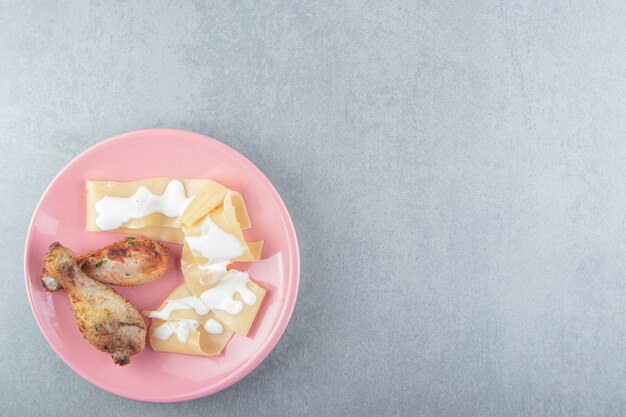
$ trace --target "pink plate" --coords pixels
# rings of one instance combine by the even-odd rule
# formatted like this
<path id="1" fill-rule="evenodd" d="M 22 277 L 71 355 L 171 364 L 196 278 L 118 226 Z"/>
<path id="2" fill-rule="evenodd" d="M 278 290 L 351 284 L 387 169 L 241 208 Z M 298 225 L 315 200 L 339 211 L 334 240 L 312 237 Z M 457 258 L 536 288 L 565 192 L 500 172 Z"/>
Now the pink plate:
<path id="1" fill-rule="evenodd" d="M 299 278 L 299 254 L 295 231 L 288 213 L 280 197 L 267 178 L 251 162 L 231 148 L 211 138 L 193 132 L 165 129 L 151 129 L 126 133 L 101 142 L 79 155 L 62 170 L 48 187 L 34 212 L 26 239 L 24 264 L 26 290 L 36 320 L 43 334 L 56 353 L 79 375 L 99 387 L 117 395 L 142 401 L 167 402 L 190 400 L 215 393 L 237 382 L 249 373 L 269 354 L 280 338 L 287 325 L 296 301 Z M 261 261 L 238 265 L 269 290 L 248 338 L 235 335 L 221 355 L 214 357 L 205 357 L 153 352 L 148 345 L 141 354 L 131 357 L 131 363 L 124 367 L 114 365 L 109 355 L 96 350 L 84 339 L 77 327 L 65 292 L 49 293 L 43 289 L 39 279 L 43 256 L 49 244 L 57 240 L 77 253 L 98 248 L 123 237 L 115 232 L 85 232 L 85 180 L 130 180 L 149 177 L 211 178 L 244 195 L 253 227 L 245 232 L 247 240 L 265 240 Z M 133 303 L 139 311 L 157 308 L 169 293 L 182 282 L 179 245 L 167 244 L 171 248 L 170 267 L 162 278 L 152 283 L 134 287 L 115 287 L 118 292 Z"/>

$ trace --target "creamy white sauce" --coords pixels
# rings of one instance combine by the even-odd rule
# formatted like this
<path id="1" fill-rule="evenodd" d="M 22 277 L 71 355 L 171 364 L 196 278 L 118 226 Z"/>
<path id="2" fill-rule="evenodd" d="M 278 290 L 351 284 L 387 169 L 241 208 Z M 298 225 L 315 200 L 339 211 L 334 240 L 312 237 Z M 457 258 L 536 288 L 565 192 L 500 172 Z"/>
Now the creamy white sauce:
<path id="1" fill-rule="evenodd" d="M 217 321 L 213 319 L 209 319 L 204 325 L 204 328 L 207 333 L 217 335 L 223 333 L 224 330 L 222 324 Z"/>
<path id="2" fill-rule="evenodd" d="M 191 201 L 193 197 L 187 198 L 184 186 L 182 182 L 178 180 L 171 180 L 162 195 L 156 195 L 151 192 L 144 186 L 140 187 L 133 195 L 127 198 L 106 196 L 96 203 L 95 209 L 98 214 L 96 221 L 97 226 L 102 230 L 112 230 L 118 228 L 131 219 L 139 219 L 154 213 L 161 213 L 168 217 L 179 217 L 184 211 Z"/>
<path id="3" fill-rule="evenodd" d="M 161 319 L 162 320 L 167 320 L 172 312 L 177 310 L 194 309 L 195 313 L 200 316 L 203 316 L 209 313 L 209 308 L 199 299 L 193 296 L 190 296 L 182 298 L 167 300 L 162 308 L 157 311 L 153 311 L 148 314 L 148 317 Z"/>
<path id="4" fill-rule="evenodd" d="M 193 309 L 198 316 L 203 316 L 207 314 L 212 310 L 217 310 L 224 311 L 231 315 L 237 315 L 243 310 L 244 304 L 253 305 L 256 303 L 256 296 L 253 291 L 248 288 L 246 284 L 250 281 L 248 273 L 235 270 L 230 270 L 222 275 L 215 286 L 204 291 L 199 298 L 192 296 L 169 300 L 167 300 L 164 306 L 157 311 L 153 311 L 148 314 L 148 317 L 164 320 L 168 320 L 172 312 L 178 310 Z M 235 300 L 234 297 L 237 292 L 240 296 L 241 300 Z"/>
<path id="5" fill-rule="evenodd" d="M 174 334 L 180 343 L 186 343 L 190 332 L 197 331 L 199 324 L 196 320 L 188 319 L 181 319 L 179 320 L 169 320 L 164 323 L 153 331 L 153 336 L 161 340 L 166 340 Z"/>
<path id="6" fill-rule="evenodd" d="M 199 236 L 187 236 L 185 239 L 191 250 L 198 252 L 209 261 L 204 264 L 198 266 L 200 269 L 215 272 L 225 272 L 227 266 L 233 261 L 231 260 L 238 257 L 243 253 L 245 249 L 236 237 L 226 232 L 211 220 L 210 216 L 207 215 L 201 223 L 201 231 Z"/>
<path id="7" fill-rule="evenodd" d="M 230 270 L 221 277 L 215 286 L 203 292 L 200 297 L 201 301 L 211 310 L 220 310 L 232 315 L 237 315 L 243 310 L 244 304 L 253 305 L 256 303 L 256 295 L 248 288 L 246 284 L 249 280 L 248 274 L 244 272 L 234 270 Z M 241 300 L 234 300 L 234 295 L 239 293 Z"/>

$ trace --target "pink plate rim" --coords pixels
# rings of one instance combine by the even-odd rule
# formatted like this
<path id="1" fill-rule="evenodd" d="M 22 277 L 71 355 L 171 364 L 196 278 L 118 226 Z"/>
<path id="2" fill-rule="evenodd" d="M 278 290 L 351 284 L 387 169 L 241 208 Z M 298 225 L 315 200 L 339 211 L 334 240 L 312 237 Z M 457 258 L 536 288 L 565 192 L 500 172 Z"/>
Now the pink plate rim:
<path id="1" fill-rule="evenodd" d="M 91 146 L 75 157 L 61 169 L 46 188 L 39 200 L 34 211 L 29 224 L 24 247 L 24 275 L 27 297 L 36 322 L 47 342 L 61 359 L 76 373 L 94 385 L 112 394 L 139 401 L 165 403 L 186 401 L 201 398 L 218 392 L 229 387 L 239 381 L 255 369 L 267 356 L 277 344 L 285 330 L 293 312 L 298 294 L 300 269 L 300 259 L 298 241 L 293 223 L 286 207 L 281 197 L 271 183 L 258 167 L 236 150 L 225 144 L 208 136 L 187 130 L 164 128 L 152 128 L 126 132 L 101 141 Z M 285 221 L 287 227 L 290 258 L 289 259 L 290 270 L 288 276 L 292 283 L 286 296 L 283 310 L 280 312 L 277 325 L 273 328 L 273 332 L 250 360 L 222 380 L 197 390 L 183 394 L 166 397 L 151 397 L 144 395 L 137 395 L 119 390 L 114 386 L 84 374 L 77 365 L 77 362 L 60 351 L 51 340 L 41 321 L 38 311 L 34 307 L 34 302 L 29 283 L 28 267 L 30 255 L 28 249 L 32 239 L 33 222 L 40 210 L 40 206 L 53 184 L 58 180 L 60 176 L 85 154 L 96 150 L 100 147 L 110 142 L 121 140 L 137 135 L 142 135 L 147 133 L 156 134 L 162 133 L 192 136 L 211 142 L 212 146 L 216 146 L 231 154 L 252 169 L 270 193 L 280 211 L 281 218 Z"/>

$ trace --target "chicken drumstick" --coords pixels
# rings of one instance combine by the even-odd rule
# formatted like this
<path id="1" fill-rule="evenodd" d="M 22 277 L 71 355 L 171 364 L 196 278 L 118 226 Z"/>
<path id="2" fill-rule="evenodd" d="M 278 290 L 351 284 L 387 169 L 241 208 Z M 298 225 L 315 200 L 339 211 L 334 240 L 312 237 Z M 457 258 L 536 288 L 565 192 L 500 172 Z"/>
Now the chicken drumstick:
<path id="1" fill-rule="evenodd" d="M 129 357 L 142 351 L 145 345 L 146 326 L 139 312 L 128 302 L 113 290 L 105 285 L 90 278 L 83 272 L 77 264 L 72 251 L 55 242 L 51 244 L 44 260 L 44 269 L 52 277 L 58 280 L 67 293 L 78 325 L 86 340 L 99 350 L 111 354 L 114 362 L 119 365 L 125 365 L 129 363 Z"/>

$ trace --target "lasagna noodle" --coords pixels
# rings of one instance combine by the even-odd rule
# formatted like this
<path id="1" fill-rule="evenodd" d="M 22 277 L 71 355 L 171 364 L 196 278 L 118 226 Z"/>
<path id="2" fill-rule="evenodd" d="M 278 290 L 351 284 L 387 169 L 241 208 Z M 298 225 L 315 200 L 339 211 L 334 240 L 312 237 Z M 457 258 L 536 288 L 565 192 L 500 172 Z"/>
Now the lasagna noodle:
<path id="1" fill-rule="evenodd" d="M 167 322 L 159 319 L 152 319 L 152 325 L 150 335 L 150 343 L 153 350 L 159 352 L 165 352 L 178 353 L 192 355 L 214 356 L 220 354 L 234 333 L 226 329 L 219 335 L 213 335 L 206 332 L 201 328 L 195 331 L 190 331 L 187 341 L 182 343 L 173 335 L 166 340 L 162 340 L 152 335 L 152 328 L 155 328 Z"/>
<path id="2" fill-rule="evenodd" d="M 217 283 L 217 279 L 212 277 L 209 273 L 200 269 L 197 264 L 187 244 L 184 242 L 181 259 L 181 268 L 185 282 L 187 287 L 194 296 L 199 297 L 202 292 L 212 287 Z"/>
<path id="3" fill-rule="evenodd" d="M 236 262 L 249 262 L 258 260 L 261 254 L 263 242 L 259 241 L 248 243 L 243 236 L 242 223 L 246 228 L 250 228 L 250 221 L 243 199 L 239 193 L 229 191 L 224 198 L 222 205 L 216 208 L 207 214 L 213 222 L 225 232 L 235 237 L 244 248 L 244 252 L 238 257 L 232 260 Z M 183 231 L 185 236 L 197 236 L 201 235 L 202 223 L 204 216 L 195 221 L 193 225 L 183 225 Z M 196 263 L 200 265 L 206 264 L 209 260 L 197 252 L 191 251 Z"/>
<path id="4" fill-rule="evenodd" d="M 86 181 L 87 203 L 86 227 L 88 231 L 102 231 L 96 224 L 97 213 L 95 209 L 96 203 L 106 196 L 126 198 L 132 196 L 140 187 L 145 186 L 152 194 L 162 195 L 167 186 L 174 178 L 149 178 L 126 182 L 104 181 Z M 187 197 L 194 197 L 190 204 L 196 211 L 201 210 L 206 214 L 221 204 L 229 189 L 210 179 L 180 179 L 184 186 Z M 125 223 L 118 229 L 111 231 L 132 230 L 134 234 L 143 235 L 143 228 L 181 228 L 177 218 L 168 217 L 160 213 L 155 213 L 139 219 L 132 219 Z M 151 229 L 152 236 L 162 236 L 176 240 L 159 239 L 181 244 L 182 236 L 172 235 L 169 231 L 163 232 Z M 195 196 L 201 196 L 201 201 L 194 204 Z"/>
<path id="5" fill-rule="evenodd" d="M 201 316 L 197 315 L 193 308 L 181 310 L 176 310 L 171 313 L 168 320 L 163 320 L 156 318 L 152 318 L 149 332 L 151 345 L 153 350 L 161 352 L 169 352 L 196 355 L 212 356 L 220 354 L 234 333 L 228 327 L 216 314 L 210 311 L 207 315 Z M 187 341 L 185 343 L 181 343 L 174 334 L 166 340 L 162 340 L 153 336 L 154 330 L 169 320 L 177 321 L 175 320 L 188 319 L 196 320 L 199 324 L 199 329 L 190 331 Z M 160 306 L 159 310 L 165 306 L 166 301 L 190 296 L 192 295 L 186 285 L 182 284 L 174 290 Z M 208 333 L 204 330 L 203 326 L 210 318 L 221 323 L 224 329 L 222 333 L 217 335 Z M 144 315 L 148 315 L 151 311 L 144 311 Z"/>
<path id="6" fill-rule="evenodd" d="M 213 275 L 208 271 L 200 269 L 197 262 L 197 258 L 193 256 L 192 252 L 187 243 L 184 241 L 181 259 L 181 268 L 186 283 L 189 289 L 196 295 L 209 288 L 213 287 L 218 280 L 219 274 Z M 252 253 L 254 253 L 257 257 L 261 250 L 263 241 L 256 242 L 246 242 Z M 244 258 L 243 256 L 236 259 L 236 261 L 244 262 L 247 261 L 252 261 L 255 259 L 249 258 Z M 205 259 L 201 257 L 200 259 Z"/>
<path id="7" fill-rule="evenodd" d="M 251 306 L 243 302 L 243 309 L 238 315 L 231 315 L 223 311 L 214 310 L 213 312 L 218 319 L 234 332 L 243 336 L 247 336 L 254 322 L 256 316 L 259 310 L 266 293 L 267 291 L 250 279 L 247 283 L 247 287 L 256 295 L 256 303 Z M 241 300 L 239 294 L 235 294 L 234 300 Z"/>
<path id="8" fill-rule="evenodd" d="M 236 333 L 247 336 L 265 296 L 266 290 L 250 279 L 246 285 L 256 295 L 256 303 L 251 306 L 243 302 L 243 309 L 238 315 L 231 315 L 223 311 L 216 310 L 212 311 L 219 320 L 221 322 Z M 211 276 L 206 272 L 199 269 L 192 256 L 186 243 L 183 248 L 181 263 L 184 277 L 188 291 L 196 297 L 200 298 L 202 293 L 216 285 L 217 280 L 211 280 Z M 242 300 L 237 292 L 234 297 L 235 300 Z"/>

